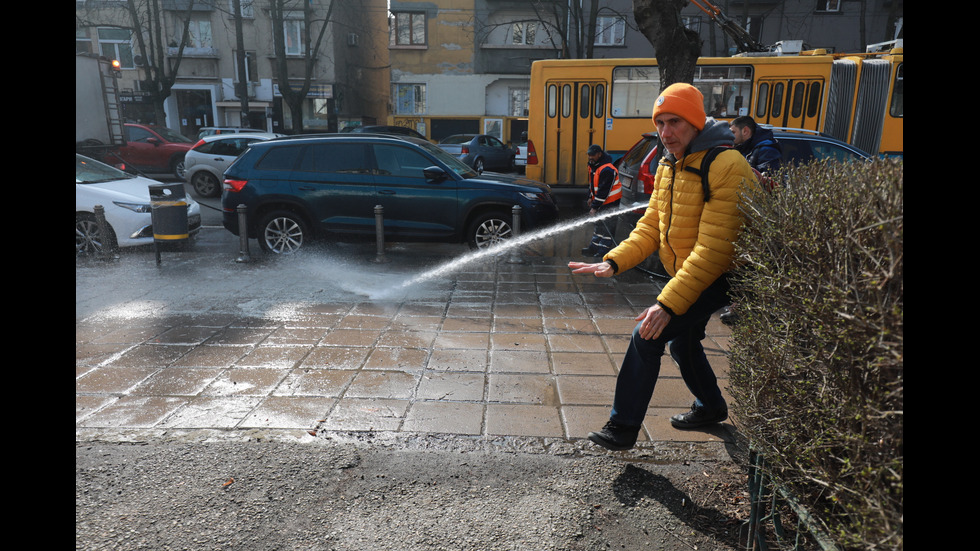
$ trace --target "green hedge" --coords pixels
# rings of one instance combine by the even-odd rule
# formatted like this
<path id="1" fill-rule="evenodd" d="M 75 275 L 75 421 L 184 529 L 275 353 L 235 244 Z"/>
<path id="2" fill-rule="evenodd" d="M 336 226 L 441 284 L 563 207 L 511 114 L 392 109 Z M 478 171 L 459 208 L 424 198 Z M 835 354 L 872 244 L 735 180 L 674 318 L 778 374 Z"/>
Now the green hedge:
<path id="1" fill-rule="evenodd" d="M 780 174 L 781 185 L 771 193 L 761 192 L 747 198 L 747 225 L 736 246 L 742 266 L 734 283 L 734 307 L 740 320 L 733 330 L 730 382 L 737 424 L 764 457 L 773 473 L 825 526 L 826 531 L 844 548 L 903 549 L 903 161 L 879 160 L 870 163 L 815 163 Z"/>

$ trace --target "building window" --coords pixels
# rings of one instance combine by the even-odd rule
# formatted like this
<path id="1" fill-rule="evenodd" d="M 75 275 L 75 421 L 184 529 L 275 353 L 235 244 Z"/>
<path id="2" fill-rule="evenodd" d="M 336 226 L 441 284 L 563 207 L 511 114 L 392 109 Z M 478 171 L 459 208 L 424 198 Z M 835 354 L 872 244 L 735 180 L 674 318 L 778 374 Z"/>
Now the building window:
<path id="1" fill-rule="evenodd" d="M 620 46 L 624 45 L 625 28 L 625 19 L 617 16 L 599 16 L 596 20 L 596 34 L 594 46 Z"/>
<path id="2" fill-rule="evenodd" d="M 817 0 L 816 11 L 821 12 L 837 13 L 841 11 L 841 0 Z"/>
<path id="3" fill-rule="evenodd" d="M 396 115 L 420 115 L 426 113 L 425 84 L 395 84 L 393 87 L 393 95 L 395 99 L 395 104 L 394 109 Z"/>
<path id="4" fill-rule="evenodd" d="M 701 16 L 682 16 L 682 23 L 684 27 L 697 33 L 700 34 L 701 30 Z"/>
<path id="5" fill-rule="evenodd" d="M 135 68 L 132 46 L 131 33 L 128 29 L 112 28 L 98 28 L 99 50 L 102 55 L 110 59 L 118 60 L 122 69 L 131 69 Z"/>
<path id="6" fill-rule="evenodd" d="M 76 53 L 92 53 L 92 41 L 88 34 L 87 29 L 76 29 Z"/>
<path id="7" fill-rule="evenodd" d="M 256 53 L 253 51 L 245 51 L 245 78 L 241 78 L 238 71 L 237 52 L 234 59 L 235 75 L 237 81 L 252 82 L 259 82 L 256 61 Z"/>
<path id="8" fill-rule="evenodd" d="M 254 0 L 240 0 L 240 14 L 243 18 L 254 19 L 254 7 L 253 9 Z M 234 13 L 234 0 L 228 0 L 229 10 L 230 13 Z"/>
<path id="9" fill-rule="evenodd" d="M 285 51 L 286 55 L 303 55 L 304 51 L 303 36 L 303 29 L 304 25 L 302 19 L 287 19 L 283 20 L 284 30 Z"/>
<path id="10" fill-rule="evenodd" d="M 396 46 L 423 46 L 426 44 L 425 13 L 407 12 L 393 13 L 391 28 L 390 44 Z"/>
<path id="11" fill-rule="evenodd" d="M 519 117 L 524 117 L 528 116 L 529 88 L 509 88 L 510 102 L 510 116 Z"/>
<path id="12" fill-rule="evenodd" d="M 213 48 L 213 43 L 210 20 L 196 19 L 192 19 L 189 24 L 187 32 L 188 34 L 186 45 L 187 48 Z"/>
<path id="13" fill-rule="evenodd" d="M 535 43 L 535 38 L 538 26 L 538 22 L 516 22 L 512 24 L 512 36 L 511 43 L 515 45 L 520 45 L 533 46 Z"/>

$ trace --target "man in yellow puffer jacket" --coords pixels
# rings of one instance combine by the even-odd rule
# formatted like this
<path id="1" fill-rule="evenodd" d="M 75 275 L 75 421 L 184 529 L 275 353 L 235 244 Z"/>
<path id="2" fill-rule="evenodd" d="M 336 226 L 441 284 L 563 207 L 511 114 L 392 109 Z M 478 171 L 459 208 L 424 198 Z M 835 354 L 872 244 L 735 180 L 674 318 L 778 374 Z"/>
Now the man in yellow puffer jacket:
<path id="1" fill-rule="evenodd" d="M 641 313 L 619 375 L 610 420 L 600 431 L 589 433 L 590 440 L 608 449 L 623 450 L 633 447 L 654 390 L 667 344 L 695 401 L 691 411 L 673 416 L 670 423 L 677 428 L 690 429 L 719 423 L 727 419 L 727 407 L 701 344 L 710 315 L 728 304 L 728 270 L 733 266 L 734 244 L 743 223 L 738 204 L 741 191 L 759 183 L 744 157 L 737 150 L 723 151 L 711 162 L 708 181 L 709 190 L 704 190 L 699 170 L 706 152 L 715 146 L 733 146 L 733 136 L 727 124 L 705 117 L 702 94 L 690 84 L 677 83 L 666 88 L 656 101 L 652 117 L 667 153 L 658 167 L 650 204 L 629 237 L 596 264 L 568 263 L 574 273 L 591 273 L 598 277 L 608 277 L 634 267 L 658 250 L 662 264 L 671 277 L 654 304 Z"/>

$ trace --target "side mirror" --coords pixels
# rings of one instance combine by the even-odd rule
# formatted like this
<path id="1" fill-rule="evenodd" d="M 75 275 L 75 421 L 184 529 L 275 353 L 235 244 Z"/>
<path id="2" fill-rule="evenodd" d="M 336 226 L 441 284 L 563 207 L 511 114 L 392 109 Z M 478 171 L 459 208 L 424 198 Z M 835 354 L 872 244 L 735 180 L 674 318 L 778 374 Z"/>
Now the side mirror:
<path id="1" fill-rule="evenodd" d="M 432 183 L 439 183 L 447 179 L 448 175 L 445 170 L 437 166 L 431 166 L 422 170 L 426 181 Z"/>

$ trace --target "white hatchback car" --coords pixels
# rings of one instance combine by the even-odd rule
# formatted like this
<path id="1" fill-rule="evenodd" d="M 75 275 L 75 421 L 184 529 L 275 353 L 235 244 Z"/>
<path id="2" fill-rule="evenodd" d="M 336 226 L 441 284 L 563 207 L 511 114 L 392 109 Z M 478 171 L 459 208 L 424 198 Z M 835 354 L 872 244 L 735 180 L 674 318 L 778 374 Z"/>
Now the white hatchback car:
<path id="1" fill-rule="evenodd" d="M 245 151 L 251 142 L 266 140 L 281 136 L 282 134 L 249 132 L 233 134 L 217 134 L 203 137 L 185 154 L 184 163 L 185 179 L 200 197 L 220 197 L 222 189 L 223 173 L 238 156 Z"/>
<path id="2" fill-rule="evenodd" d="M 76 255 L 91 253 L 123 247 L 152 244 L 154 240 L 152 226 L 152 216 L 149 186 L 160 182 L 143 177 L 135 176 L 76 153 Z M 192 199 L 186 197 L 189 236 L 195 236 L 201 228 L 200 205 Z M 101 235 L 94 212 L 96 205 L 102 205 L 108 227 L 106 236 Z"/>

